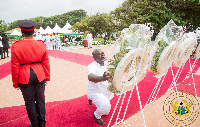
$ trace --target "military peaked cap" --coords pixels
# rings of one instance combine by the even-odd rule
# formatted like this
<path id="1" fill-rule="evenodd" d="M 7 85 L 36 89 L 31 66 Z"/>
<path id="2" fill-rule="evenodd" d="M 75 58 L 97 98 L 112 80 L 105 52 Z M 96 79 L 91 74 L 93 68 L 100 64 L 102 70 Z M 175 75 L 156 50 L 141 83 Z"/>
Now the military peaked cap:
<path id="1" fill-rule="evenodd" d="M 34 30 L 36 25 L 38 24 L 34 21 L 30 20 L 21 20 L 18 22 L 18 26 L 19 26 L 21 30 L 30 31 Z"/>

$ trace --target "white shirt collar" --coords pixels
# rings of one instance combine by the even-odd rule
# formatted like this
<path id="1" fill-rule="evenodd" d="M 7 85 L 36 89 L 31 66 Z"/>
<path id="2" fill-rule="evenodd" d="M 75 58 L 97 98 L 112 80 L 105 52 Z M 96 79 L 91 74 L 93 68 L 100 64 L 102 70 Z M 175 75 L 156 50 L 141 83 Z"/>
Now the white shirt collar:
<path id="1" fill-rule="evenodd" d="M 94 61 L 97 66 L 102 67 L 104 67 L 102 66 L 98 63 L 95 61 Z M 104 66 L 105 66 L 105 60 L 104 62 Z"/>

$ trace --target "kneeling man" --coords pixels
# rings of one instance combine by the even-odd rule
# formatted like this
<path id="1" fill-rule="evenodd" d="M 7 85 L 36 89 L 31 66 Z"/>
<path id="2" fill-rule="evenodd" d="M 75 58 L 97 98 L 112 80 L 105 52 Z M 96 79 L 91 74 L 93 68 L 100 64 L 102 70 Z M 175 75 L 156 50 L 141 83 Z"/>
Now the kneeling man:
<path id="1" fill-rule="evenodd" d="M 94 117 L 97 123 L 101 125 L 105 125 L 105 124 L 101 117 L 103 115 L 108 115 L 110 111 L 111 107 L 110 101 L 114 96 L 114 94 L 108 91 L 107 87 L 109 86 L 108 81 L 105 81 L 109 78 L 106 74 L 106 69 L 108 65 L 108 63 L 109 62 L 105 61 L 105 56 L 104 52 L 100 49 L 95 49 L 92 53 L 93 57 L 95 61 L 88 65 L 87 71 L 88 77 L 88 88 L 87 93 L 89 104 L 92 105 L 92 101 L 96 106 L 97 108 L 95 112 L 94 113 Z"/>

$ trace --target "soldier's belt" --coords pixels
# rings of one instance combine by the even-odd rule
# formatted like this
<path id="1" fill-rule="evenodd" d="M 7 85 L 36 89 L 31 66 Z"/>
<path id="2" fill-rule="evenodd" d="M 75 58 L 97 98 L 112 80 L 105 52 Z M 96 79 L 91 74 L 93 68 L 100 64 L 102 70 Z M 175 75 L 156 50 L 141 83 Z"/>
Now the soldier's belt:
<path id="1" fill-rule="evenodd" d="M 33 64 L 38 63 L 42 63 L 40 62 L 29 62 L 31 63 L 20 64 L 20 65 Z"/>

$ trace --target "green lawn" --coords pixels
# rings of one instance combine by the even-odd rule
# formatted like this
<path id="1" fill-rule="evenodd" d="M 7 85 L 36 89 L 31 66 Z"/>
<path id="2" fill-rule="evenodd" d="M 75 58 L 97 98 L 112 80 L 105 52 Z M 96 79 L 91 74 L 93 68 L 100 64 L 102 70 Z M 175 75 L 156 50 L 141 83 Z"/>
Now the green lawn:
<path id="1" fill-rule="evenodd" d="M 93 41 L 101 41 L 101 45 L 104 45 L 104 38 L 94 38 Z M 110 39 L 107 41 L 111 41 L 111 37 Z"/>
<path id="2" fill-rule="evenodd" d="M 94 38 L 93 41 L 101 41 L 101 45 L 103 45 L 104 41 L 104 39 L 102 38 Z"/>

